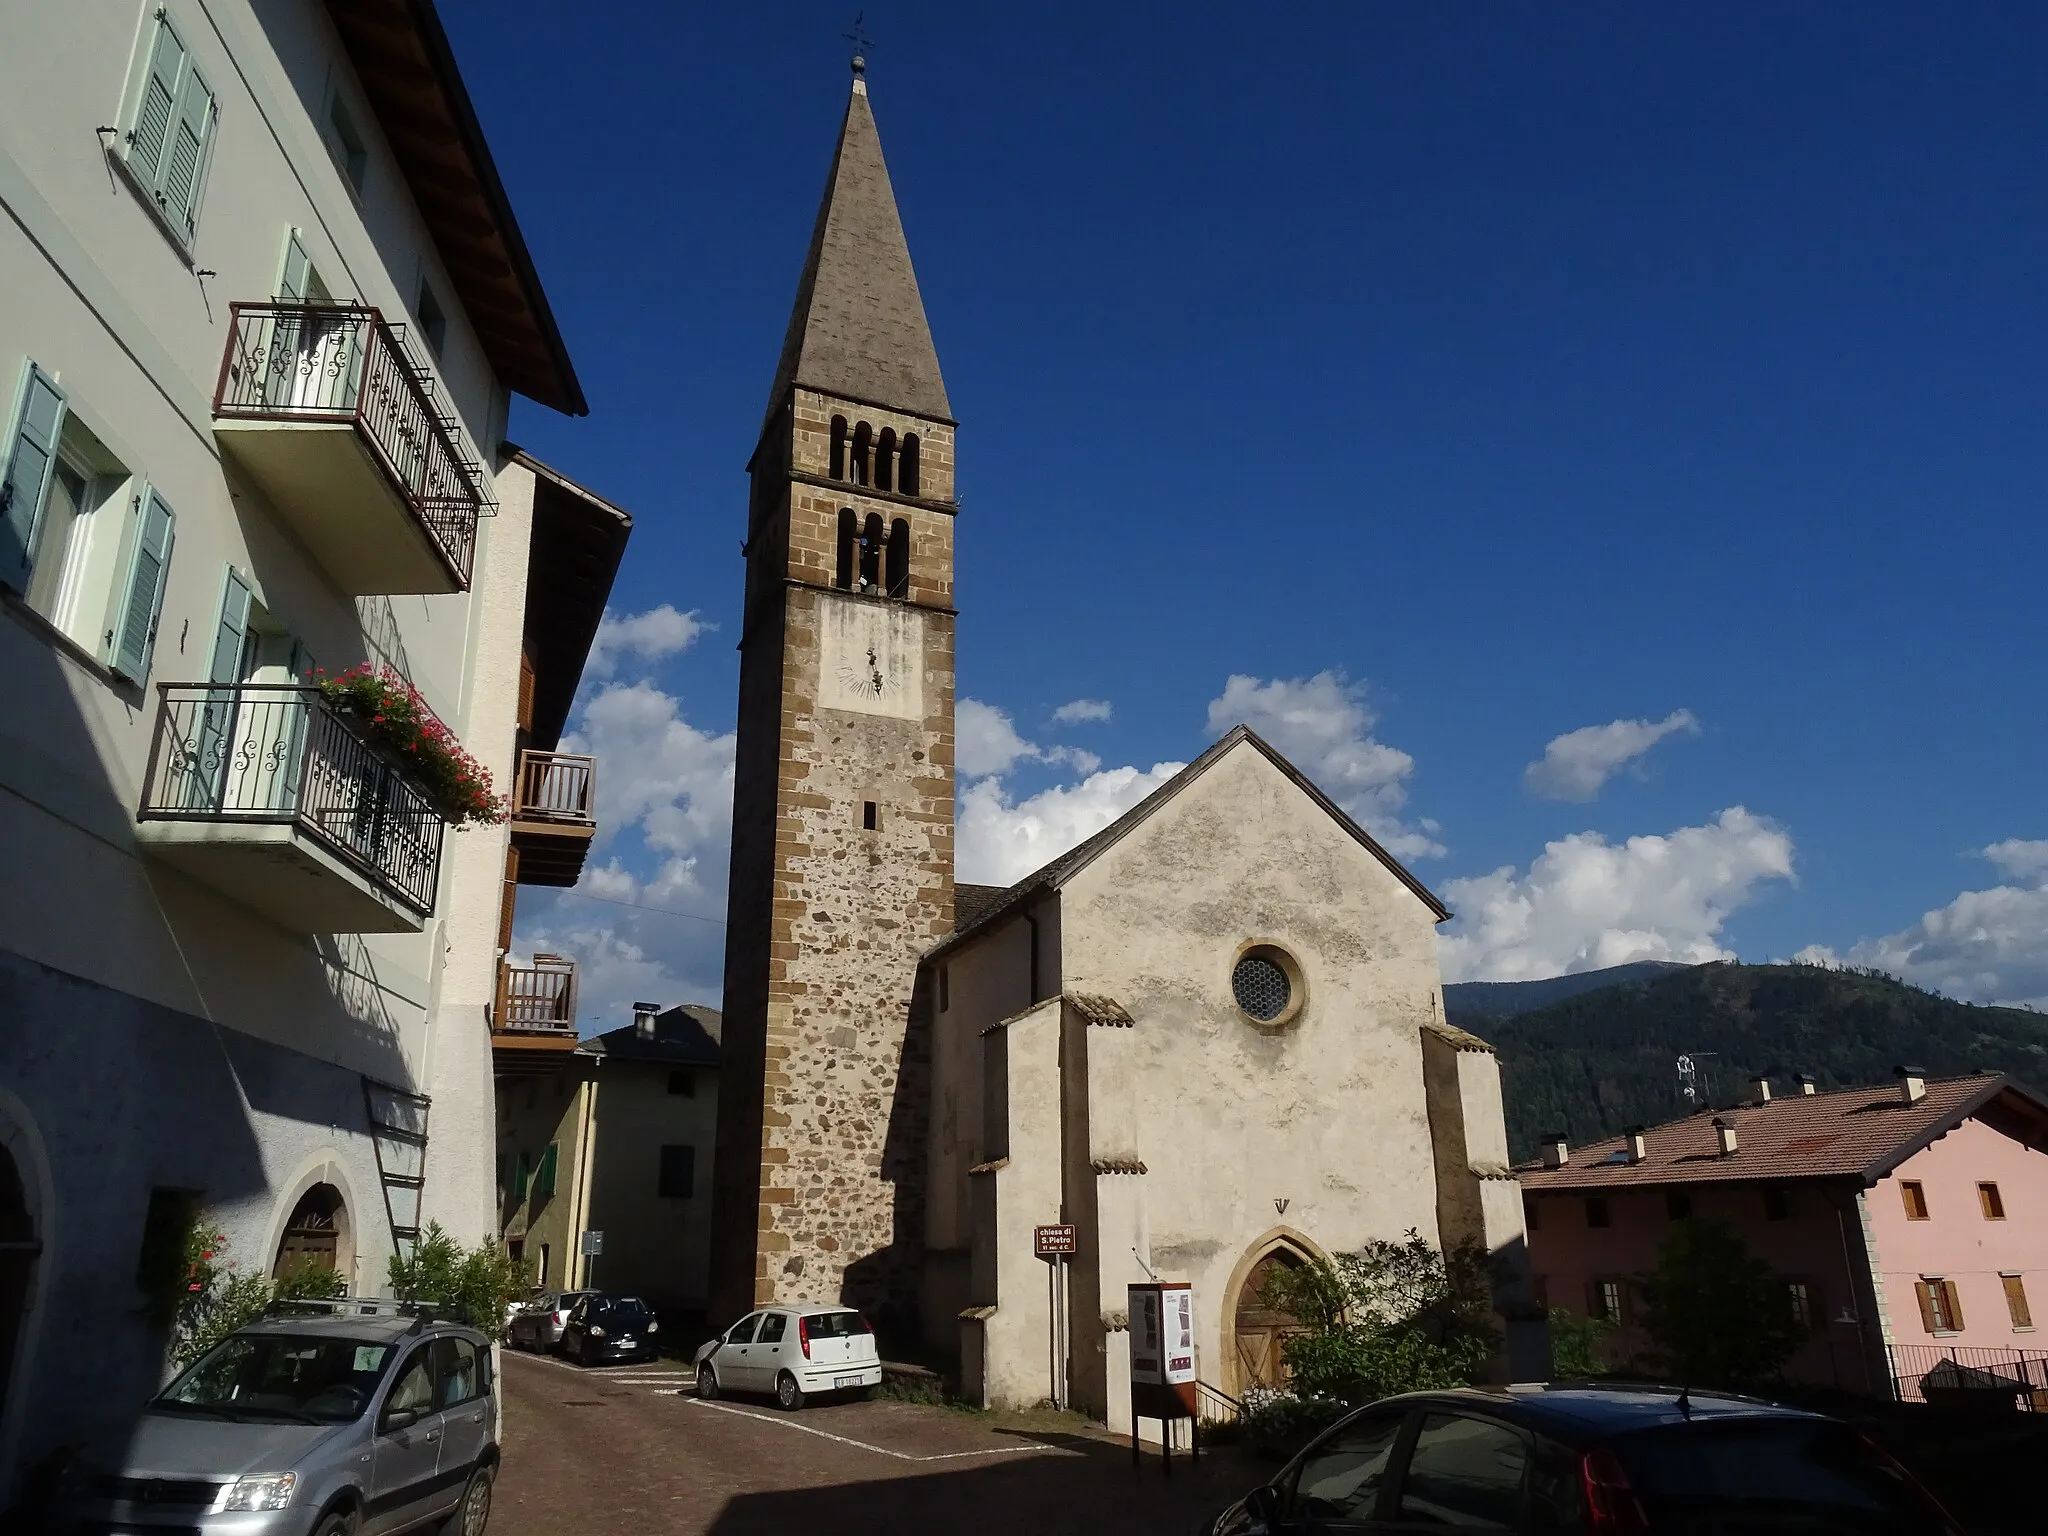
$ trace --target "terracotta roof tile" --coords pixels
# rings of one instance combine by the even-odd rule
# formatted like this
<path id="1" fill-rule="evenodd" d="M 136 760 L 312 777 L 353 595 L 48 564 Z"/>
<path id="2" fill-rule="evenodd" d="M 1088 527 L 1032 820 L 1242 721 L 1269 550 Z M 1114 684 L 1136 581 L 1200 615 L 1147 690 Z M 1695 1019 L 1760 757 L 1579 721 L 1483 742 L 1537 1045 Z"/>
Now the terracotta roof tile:
<path id="1" fill-rule="evenodd" d="M 1667 1184 L 1826 1177 L 1879 1177 L 1890 1166 L 2005 1093 L 2037 1102 L 2001 1074 L 1980 1073 L 1959 1078 L 1927 1081 L 1925 1097 L 1909 1106 L 1896 1086 L 1862 1088 L 1780 1098 L 1721 1110 L 1717 1115 L 1736 1130 L 1738 1150 L 1726 1158 L 1718 1154 L 1713 1115 L 1703 1112 L 1646 1129 L 1644 1161 L 1628 1163 L 1626 1137 L 1613 1137 L 1571 1151 L 1567 1165 L 1552 1170 L 1537 1163 L 1519 1165 L 1516 1171 L 1525 1190 L 1533 1192 Z"/>

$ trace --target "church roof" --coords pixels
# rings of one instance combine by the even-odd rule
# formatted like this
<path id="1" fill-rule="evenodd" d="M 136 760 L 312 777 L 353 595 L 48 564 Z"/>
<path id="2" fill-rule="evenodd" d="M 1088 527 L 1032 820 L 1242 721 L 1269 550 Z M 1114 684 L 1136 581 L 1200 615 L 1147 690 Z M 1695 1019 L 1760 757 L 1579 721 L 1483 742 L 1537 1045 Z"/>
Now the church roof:
<path id="1" fill-rule="evenodd" d="M 795 385 L 951 423 L 950 408 L 863 78 L 856 76 L 767 408 L 770 420 Z"/>
<path id="2" fill-rule="evenodd" d="M 1384 865 L 1443 922 L 1452 916 L 1448 909 L 1369 834 L 1280 753 L 1249 728 L 1240 723 L 1160 787 L 1105 828 L 985 903 L 978 902 L 971 908 L 959 904 L 959 891 L 985 892 L 992 888 L 956 885 L 956 928 L 925 954 L 927 961 L 947 952 L 975 934 L 988 929 L 1037 896 L 1060 887 L 1168 803 L 1237 745 L 1244 744 L 1256 749 L 1338 823 L 1340 827 Z"/>

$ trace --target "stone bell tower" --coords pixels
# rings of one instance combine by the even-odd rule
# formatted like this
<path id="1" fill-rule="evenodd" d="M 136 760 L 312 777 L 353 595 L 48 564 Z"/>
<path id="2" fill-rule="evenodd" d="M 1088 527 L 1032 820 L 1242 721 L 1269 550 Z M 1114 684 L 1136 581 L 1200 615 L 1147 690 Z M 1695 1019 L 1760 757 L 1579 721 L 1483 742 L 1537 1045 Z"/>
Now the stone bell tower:
<path id="1" fill-rule="evenodd" d="M 913 997 L 920 954 L 954 924 L 954 424 L 884 160 L 859 60 L 760 437 L 752 459 L 725 987 L 724 1030 L 713 1217 L 710 1309 L 716 1325 L 768 1301 L 837 1300 L 906 1319 L 917 1305 L 928 1068 L 923 999 Z"/>

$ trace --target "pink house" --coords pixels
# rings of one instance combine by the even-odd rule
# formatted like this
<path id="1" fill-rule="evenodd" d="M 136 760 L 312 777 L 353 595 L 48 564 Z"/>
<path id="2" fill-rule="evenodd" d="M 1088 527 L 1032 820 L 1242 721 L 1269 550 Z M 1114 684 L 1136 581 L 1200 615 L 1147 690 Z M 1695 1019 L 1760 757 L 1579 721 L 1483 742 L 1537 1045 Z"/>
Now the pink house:
<path id="1" fill-rule="evenodd" d="M 1726 1220 L 1784 1280 L 1787 1304 L 1807 1328 L 1807 1340 L 1786 1367 L 1790 1379 L 1886 1395 L 1919 1396 L 1923 1375 L 1941 1367 L 1930 1388 L 1988 1372 L 2048 1390 L 2048 1336 L 2036 1336 L 2036 1309 L 2048 1320 L 2048 1103 L 1999 1073 L 1934 1081 L 1900 1068 L 1898 1086 L 1817 1093 L 1804 1077 L 1790 1096 L 1773 1096 L 1762 1079 L 1751 1102 L 1714 1114 L 1704 1112 L 1578 1149 L 1552 1137 L 1539 1161 L 1520 1167 L 1532 1277 L 1544 1305 L 1617 1322 L 1610 1349 L 1618 1366 L 1647 1349 L 1634 1277 L 1654 1267 L 1660 1243 L 1676 1220 Z"/>

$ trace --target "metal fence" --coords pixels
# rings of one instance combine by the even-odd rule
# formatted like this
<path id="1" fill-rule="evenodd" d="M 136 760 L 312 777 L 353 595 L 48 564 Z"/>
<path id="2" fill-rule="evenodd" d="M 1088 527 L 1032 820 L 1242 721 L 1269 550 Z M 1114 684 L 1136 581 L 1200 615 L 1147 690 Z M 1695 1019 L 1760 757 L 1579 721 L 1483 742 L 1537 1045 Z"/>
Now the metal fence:
<path id="1" fill-rule="evenodd" d="M 427 372 L 375 307 L 340 303 L 235 303 L 231 304 L 231 327 L 213 408 L 217 417 L 353 423 L 461 582 L 468 584 L 479 516 L 492 504 L 483 469 L 464 449 L 454 421 Z"/>
<path id="2" fill-rule="evenodd" d="M 594 780 L 594 757 L 528 750 L 521 750 L 512 815 L 515 820 L 589 823 L 592 819 L 592 795 Z"/>
<path id="3" fill-rule="evenodd" d="M 2048 1412 L 2048 1352 L 2010 1347 L 1948 1347 L 1937 1345 L 1895 1345 L 1890 1348 L 1891 1368 L 1897 1396 L 1902 1400 L 1957 1404 L 1996 1399 L 2029 1411 Z"/>
<path id="4" fill-rule="evenodd" d="M 445 821 L 407 776 L 327 706 L 318 687 L 255 684 L 215 685 L 165 684 L 139 818 L 147 820 L 291 824 L 422 916 L 433 910 Z"/>

